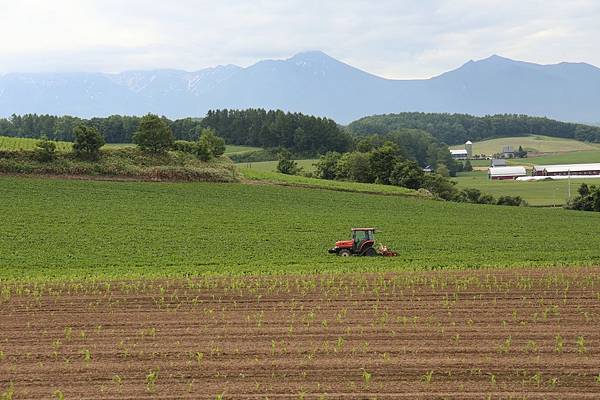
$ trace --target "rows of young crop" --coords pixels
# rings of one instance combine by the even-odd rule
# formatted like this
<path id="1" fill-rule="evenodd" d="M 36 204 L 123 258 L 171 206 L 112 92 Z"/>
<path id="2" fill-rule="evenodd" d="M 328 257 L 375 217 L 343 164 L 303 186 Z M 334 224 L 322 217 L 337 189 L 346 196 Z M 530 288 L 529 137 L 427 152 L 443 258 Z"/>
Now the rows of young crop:
<path id="1" fill-rule="evenodd" d="M 242 274 L 249 273 L 302 273 L 322 271 L 366 271 L 456 267 L 475 268 L 490 266 L 597 265 L 600 261 L 600 215 L 559 210 L 472 205 L 419 200 L 406 197 L 384 196 L 259 185 L 194 183 L 190 184 L 45 180 L 1 177 L 0 184 L 3 205 L 0 209 L 0 265 L 2 278 L 110 276 L 177 276 L 210 273 Z M 382 229 L 376 239 L 399 253 L 398 258 L 340 258 L 326 253 L 336 240 L 348 238 L 350 227 L 373 226 Z"/>
<path id="2" fill-rule="evenodd" d="M 294 277 L 208 277 L 179 280 L 145 280 L 108 282 L 14 283 L 0 285 L 0 315 L 19 312 L 23 318 L 6 318 L 0 336 L 0 392 L 18 397 L 77 397 L 96 398 L 118 397 L 237 398 L 241 397 L 336 398 L 347 396 L 370 398 L 418 397 L 423 394 L 441 398 L 592 398 L 600 389 L 600 372 L 597 360 L 600 349 L 600 274 L 597 268 L 503 271 L 325 275 L 310 275 Z"/>
<path id="3" fill-rule="evenodd" d="M 35 149 L 37 144 L 39 143 L 39 139 L 23 138 L 10 137 L 0 136 L 0 150 L 16 151 L 17 150 L 30 150 Z M 64 142 L 58 141 L 56 144 L 58 151 L 68 151 L 72 150 L 72 143 L 68 142 Z"/>

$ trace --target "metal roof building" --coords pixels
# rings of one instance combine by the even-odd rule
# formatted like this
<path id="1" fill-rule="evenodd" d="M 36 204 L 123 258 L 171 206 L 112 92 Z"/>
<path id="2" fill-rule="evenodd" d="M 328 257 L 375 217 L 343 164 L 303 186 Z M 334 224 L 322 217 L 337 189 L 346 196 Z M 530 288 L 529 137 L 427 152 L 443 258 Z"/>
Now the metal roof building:
<path id="1" fill-rule="evenodd" d="M 465 149 L 460 149 L 458 150 L 450 150 L 450 152 L 453 158 L 456 159 L 467 159 L 468 157 L 468 151 Z"/>
<path id="2" fill-rule="evenodd" d="M 600 175 L 600 163 L 594 163 L 592 164 L 573 164 L 551 165 L 537 165 L 533 167 L 533 176 L 544 176 L 567 175 Z"/>
<path id="3" fill-rule="evenodd" d="M 514 166 L 510 167 L 489 167 L 488 172 L 489 178 L 493 180 L 501 180 L 516 179 L 517 177 L 526 176 L 527 174 L 525 167 L 521 166 Z"/>

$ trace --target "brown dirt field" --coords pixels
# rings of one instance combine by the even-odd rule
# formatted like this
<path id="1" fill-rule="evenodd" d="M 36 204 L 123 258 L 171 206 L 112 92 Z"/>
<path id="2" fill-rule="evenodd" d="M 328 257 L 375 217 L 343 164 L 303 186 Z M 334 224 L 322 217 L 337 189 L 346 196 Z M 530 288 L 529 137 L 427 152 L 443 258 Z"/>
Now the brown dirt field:
<path id="1" fill-rule="evenodd" d="M 200 398 L 251 399 L 372 399 L 599 399 L 600 391 L 600 268 L 554 269 L 413 272 L 389 274 L 264 277 L 215 277 L 154 281 L 30 283 L 0 283 L 0 399 L 51 398 L 80 399 Z"/>

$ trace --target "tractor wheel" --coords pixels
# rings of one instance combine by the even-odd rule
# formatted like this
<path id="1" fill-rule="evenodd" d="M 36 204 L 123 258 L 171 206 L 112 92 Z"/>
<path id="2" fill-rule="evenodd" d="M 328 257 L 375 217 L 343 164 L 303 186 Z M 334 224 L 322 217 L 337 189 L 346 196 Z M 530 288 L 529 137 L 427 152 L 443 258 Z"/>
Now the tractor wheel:
<path id="1" fill-rule="evenodd" d="M 350 251 L 346 249 L 343 249 L 338 252 L 339 257 L 340 256 L 343 257 L 347 257 L 351 256 L 351 252 Z"/>
<path id="2" fill-rule="evenodd" d="M 377 255 L 377 253 L 375 249 L 372 247 L 368 247 L 363 254 L 365 256 L 372 257 Z"/>

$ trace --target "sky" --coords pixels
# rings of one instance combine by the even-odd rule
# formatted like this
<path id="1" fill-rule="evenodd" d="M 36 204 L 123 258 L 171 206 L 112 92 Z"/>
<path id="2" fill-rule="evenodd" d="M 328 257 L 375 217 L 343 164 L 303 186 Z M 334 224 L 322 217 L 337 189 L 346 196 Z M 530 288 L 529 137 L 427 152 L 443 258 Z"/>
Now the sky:
<path id="1" fill-rule="evenodd" d="M 262 59 L 286 59 L 301 51 L 320 50 L 339 60 L 380 76 L 397 79 L 427 78 L 455 68 L 472 59 L 477 60 L 496 54 L 515 59 L 546 64 L 565 61 L 590 63 L 600 67 L 600 1 L 596 0 L 273 0 L 174 0 L 164 1 L 130 0 L 0 0 L 0 74 L 11 72 L 119 72 L 125 70 L 171 68 L 192 71 L 221 64 L 250 65 Z"/>

